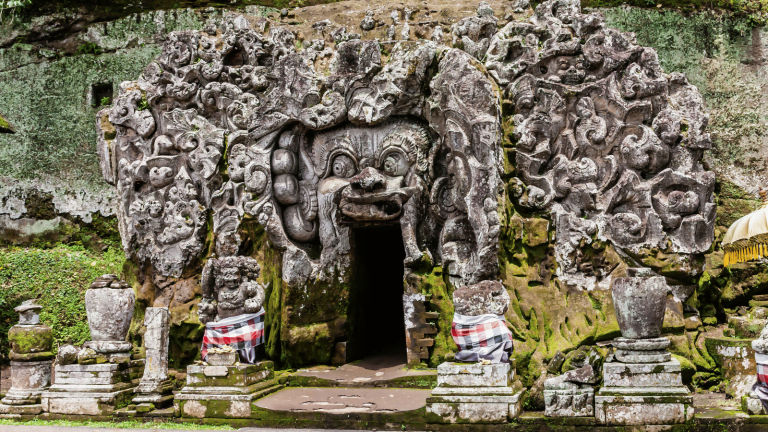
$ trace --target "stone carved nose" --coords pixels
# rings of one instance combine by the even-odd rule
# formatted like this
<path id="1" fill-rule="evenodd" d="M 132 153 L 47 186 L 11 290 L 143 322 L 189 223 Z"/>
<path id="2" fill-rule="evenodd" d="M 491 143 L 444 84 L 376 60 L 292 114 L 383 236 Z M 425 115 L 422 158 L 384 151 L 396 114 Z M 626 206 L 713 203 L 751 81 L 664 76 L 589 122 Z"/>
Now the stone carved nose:
<path id="1" fill-rule="evenodd" d="M 386 182 L 386 177 L 379 171 L 371 167 L 367 167 L 357 175 L 351 178 L 350 181 L 353 187 L 362 189 L 369 192 L 382 188 Z"/>

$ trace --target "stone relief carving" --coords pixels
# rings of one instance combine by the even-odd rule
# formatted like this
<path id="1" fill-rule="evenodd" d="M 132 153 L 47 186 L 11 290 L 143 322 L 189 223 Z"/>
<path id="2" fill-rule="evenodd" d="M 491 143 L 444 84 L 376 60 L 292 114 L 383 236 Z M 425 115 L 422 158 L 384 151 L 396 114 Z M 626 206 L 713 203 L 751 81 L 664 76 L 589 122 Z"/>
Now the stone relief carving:
<path id="1" fill-rule="evenodd" d="M 408 266 L 425 255 L 447 264 L 454 284 L 474 283 L 496 275 L 499 222 L 496 212 L 500 183 L 500 118 L 498 97 L 489 75 L 475 67 L 467 54 L 454 48 L 438 55 L 438 45 L 427 41 L 397 43 L 383 66 L 379 44 L 353 37 L 340 38 L 327 63 L 323 39 L 297 52 L 292 31 L 274 27 L 267 32 L 238 15 L 229 15 L 221 25 L 221 32 L 176 32 L 170 35 L 160 56 L 145 69 L 138 81 L 124 84 L 108 119 L 117 127 L 114 148 L 126 251 L 134 252 L 163 276 L 176 276 L 202 252 L 208 214 L 212 223 L 215 251 L 221 259 L 237 255 L 242 241 L 238 229 L 243 218 L 253 217 L 264 226 L 272 244 L 283 252 L 283 279 L 293 287 L 311 278 L 324 278 L 349 265 L 349 227 L 356 224 L 393 223 L 401 225 Z M 308 249 L 320 243 L 320 258 L 310 258 Z"/>
<path id="2" fill-rule="evenodd" d="M 578 269 L 582 260 L 581 243 L 592 243 L 594 235 L 630 252 L 644 248 L 657 248 L 677 253 L 693 254 L 706 252 L 713 240 L 715 209 L 713 201 L 714 173 L 705 171 L 701 165 L 702 152 L 712 146 L 705 129 L 708 121 L 700 93 L 680 74 L 664 74 L 654 50 L 635 45 L 634 35 L 606 28 L 601 13 L 582 14 L 578 3 L 565 0 L 549 0 L 536 7 L 535 14 L 526 22 L 513 21 L 496 33 L 489 46 L 485 64 L 508 98 L 515 103 L 514 133 L 517 144 L 516 162 L 519 178 L 528 186 L 519 201 L 523 206 L 551 211 L 556 227 L 558 272 L 562 280 L 582 288 L 609 287 L 602 274 L 586 275 Z"/>
<path id="3" fill-rule="evenodd" d="M 203 299 L 199 305 L 198 314 L 201 323 L 213 322 L 244 314 L 256 313 L 261 310 L 265 299 L 265 289 L 257 280 L 260 272 L 260 267 L 255 259 L 248 257 L 234 256 L 219 258 L 212 258 L 207 261 L 202 274 L 201 284 L 203 291 Z"/>
<path id="4" fill-rule="evenodd" d="M 584 270 L 583 247 L 596 239 L 613 243 L 621 253 L 638 254 L 651 247 L 682 254 L 702 253 L 712 244 L 714 175 L 701 167 L 702 154 L 710 145 L 701 95 L 681 74 L 664 74 L 653 49 L 637 46 L 633 35 L 606 28 L 600 13 L 582 14 L 577 1 L 550 0 L 538 5 L 532 18 L 503 24 L 484 3 L 475 15 L 459 21 L 444 33 L 438 24 L 427 41 L 386 41 L 387 49 L 327 20 L 315 23 L 300 42 L 290 29 L 267 25 L 267 20 L 233 14 L 203 30 L 170 33 L 161 53 L 134 82 L 123 83 L 108 117 L 116 136 L 98 150 L 106 179 L 116 182 L 120 200 L 118 214 L 125 249 L 162 277 L 179 277 L 185 268 L 197 269 L 205 250 L 216 253 L 206 266 L 207 293 L 200 313 L 210 321 L 218 314 L 214 268 L 242 268 L 251 264 L 229 262 L 244 252 L 242 221 L 255 220 L 264 227 L 270 246 L 282 252 L 282 280 L 290 287 L 329 280 L 349 269 L 352 257 L 351 227 L 370 224 L 398 224 L 402 231 L 406 270 L 427 258 L 442 267 L 455 288 L 498 279 L 500 202 L 504 203 L 501 100 L 511 100 L 516 177 L 508 185 L 523 206 L 551 213 L 556 232 L 555 256 L 561 281 L 583 289 L 610 287 L 610 269 Z M 384 24 L 368 16 L 361 28 Z"/>

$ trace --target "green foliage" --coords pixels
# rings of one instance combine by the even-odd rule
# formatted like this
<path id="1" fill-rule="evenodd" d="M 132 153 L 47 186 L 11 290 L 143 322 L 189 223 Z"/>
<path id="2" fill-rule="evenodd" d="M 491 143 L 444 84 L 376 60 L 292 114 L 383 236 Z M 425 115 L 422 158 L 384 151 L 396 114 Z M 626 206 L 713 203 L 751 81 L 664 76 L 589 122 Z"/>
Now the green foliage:
<path id="1" fill-rule="evenodd" d="M 110 97 L 103 97 L 102 99 L 101 97 L 100 104 L 102 106 L 106 106 L 110 104 Z"/>
<path id="2" fill-rule="evenodd" d="M 54 333 L 55 348 L 62 344 L 70 342 L 80 344 L 88 340 L 90 336 L 85 311 L 84 294 L 94 279 L 103 274 L 110 273 L 119 274 L 124 260 L 123 252 L 118 248 L 110 248 L 106 253 L 98 253 L 87 251 L 82 247 L 60 245 L 51 249 L 23 248 L 14 247 L 0 249 L 0 360 L 7 359 L 9 349 L 7 335 L 9 328 L 18 321 L 18 316 L 13 309 L 23 301 L 29 299 L 36 299 L 43 308 L 41 312 L 41 320 L 52 328 Z"/>
<path id="3" fill-rule="evenodd" d="M 149 109 L 149 105 L 147 100 L 146 98 L 146 94 L 142 94 L 142 98 L 140 102 L 138 102 L 137 107 L 138 110 L 145 110 Z"/>
<path id="4" fill-rule="evenodd" d="M 77 48 L 77 54 L 101 54 L 102 52 L 101 48 L 93 42 L 85 42 Z"/>

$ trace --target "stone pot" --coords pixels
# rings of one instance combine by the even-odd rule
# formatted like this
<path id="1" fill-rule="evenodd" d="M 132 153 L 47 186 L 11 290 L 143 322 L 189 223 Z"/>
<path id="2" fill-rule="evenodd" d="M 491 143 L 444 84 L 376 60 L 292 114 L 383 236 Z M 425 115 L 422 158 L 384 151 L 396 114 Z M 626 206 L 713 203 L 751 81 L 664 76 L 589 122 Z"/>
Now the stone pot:
<path id="1" fill-rule="evenodd" d="M 92 288 L 86 291 L 85 300 L 88 320 L 92 341 L 125 341 L 134 311 L 135 298 L 134 289 Z"/>
<path id="2" fill-rule="evenodd" d="M 631 339 L 644 339 L 660 337 L 666 305 L 667 295 L 669 290 L 664 277 L 658 276 L 653 277 L 631 276 L 627 277 L 615 278 L 612 284 L 612 293 L 616 317 L 623 337 Z M 629 275 L 640 274 L 636 269 Z"/>

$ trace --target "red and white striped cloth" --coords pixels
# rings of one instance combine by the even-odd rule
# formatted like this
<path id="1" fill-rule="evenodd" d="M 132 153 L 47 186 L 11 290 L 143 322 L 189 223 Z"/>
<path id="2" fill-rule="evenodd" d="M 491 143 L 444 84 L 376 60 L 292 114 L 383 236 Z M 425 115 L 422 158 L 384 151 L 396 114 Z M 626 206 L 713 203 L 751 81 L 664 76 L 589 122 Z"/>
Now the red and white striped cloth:
<path id="1" fill-rule="evenodd" d="M 201 349 L 202 358 L 205 362 L 209 350 L 216 347 L 230 346 L 240 353 L 241 362 L 251 364 L 256 363 L 256 347 L 264 343 L 264 325 L 265 311 L 263 307 L 259 312 L 252 314 L 244 314 L 214 322 L 207 322 Z"/>
<path id="2" fill-rule="evenodd" d="M 494 363 L 507 363 L 513 351 L 512 335 L 507 326 L 503 315 L 488 314 L 479 316 L 469 316 L 454 314 L 451 332 L 453 339 L 460 350 L 455 357 L 456 361 L 473 362 L 483 360 L 490 360 Z"/>

